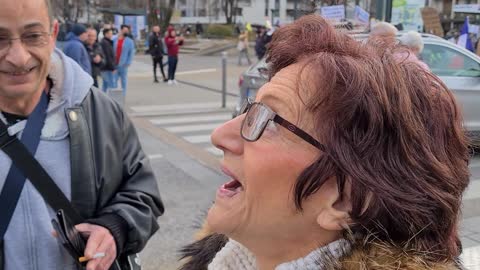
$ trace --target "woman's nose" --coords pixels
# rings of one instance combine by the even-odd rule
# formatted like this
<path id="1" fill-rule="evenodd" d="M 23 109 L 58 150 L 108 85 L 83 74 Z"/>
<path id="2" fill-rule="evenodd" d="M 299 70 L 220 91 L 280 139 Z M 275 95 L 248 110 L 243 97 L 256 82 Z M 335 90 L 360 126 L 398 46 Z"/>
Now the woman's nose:
<path id="1" fill-rule="evenodd" d="M 240 132 L 242 120 L 244 119 L 245 115 L 241 115 L 223 124 L 214 130 L 211 135 L 211 141 L 214 146 L 219 149 L 225 152 L 223 153 L 229 152 L 233 154 L 240 155 L 243 153 L 243 144 L 244 142 L 241 136 Z"/>

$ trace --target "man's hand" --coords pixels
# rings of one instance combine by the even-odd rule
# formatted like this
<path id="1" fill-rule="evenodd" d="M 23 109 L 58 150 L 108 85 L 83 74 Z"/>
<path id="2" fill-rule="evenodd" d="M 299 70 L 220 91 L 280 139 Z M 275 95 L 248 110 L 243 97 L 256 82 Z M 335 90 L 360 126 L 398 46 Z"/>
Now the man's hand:
<path id="1" fill-rule="evenodd" d="M 74 226 L 83 236 L 88 237 L 87 243 L 84 256 L 88 258 L 92 258 L 95 254 L 100 252 L 105 253 L 105 257 L 96 259 L 91 259 L 87 264 L 87 270 L 108 270 L 114 261 L 117 253 L 115 241 L 109 230 L 103 227 L 96 225 L 84 223 Z"/>
<path id="2" fill-rule="evenodd" d="M 101 62 L 102 60 L 101 56 L 100 55 L 96 55 L 93 60 L 95 64 L 96 63 L 97 64 Z"/>

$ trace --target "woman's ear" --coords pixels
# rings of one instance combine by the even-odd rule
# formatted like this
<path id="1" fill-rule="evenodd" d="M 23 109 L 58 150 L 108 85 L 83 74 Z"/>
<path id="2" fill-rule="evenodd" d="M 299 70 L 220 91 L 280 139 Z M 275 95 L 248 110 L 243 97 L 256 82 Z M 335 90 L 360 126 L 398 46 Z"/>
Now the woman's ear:
<path id="1" fill-rule="evenodd" d="M 323 201 L 323 206 L 317 216 L 317 224 L 323 229 L 329 231 L 342 231 L 347 228 L 352 223 L 349 212 L 352 210 L 350 198 L 351 186 L 347 181 L 343 191 L 343 196 L 340 196 L 337 183 L 336 178 L 331 178 L 325 182 L 319 191 Z"/>

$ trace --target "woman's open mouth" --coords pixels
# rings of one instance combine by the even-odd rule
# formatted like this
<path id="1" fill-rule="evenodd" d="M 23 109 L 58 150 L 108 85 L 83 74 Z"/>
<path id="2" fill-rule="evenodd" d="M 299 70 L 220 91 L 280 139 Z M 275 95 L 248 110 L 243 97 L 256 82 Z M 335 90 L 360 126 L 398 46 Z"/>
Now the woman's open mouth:
<path id="1" fill-rule="evenodd" d="M 237 180 L 233 179 L 232 180 L 224 184 L 219 188 L 217 192 L 217 196 L 227 198 L 231 198 L 240 193 L 244 191 L 243 185 Z"/>

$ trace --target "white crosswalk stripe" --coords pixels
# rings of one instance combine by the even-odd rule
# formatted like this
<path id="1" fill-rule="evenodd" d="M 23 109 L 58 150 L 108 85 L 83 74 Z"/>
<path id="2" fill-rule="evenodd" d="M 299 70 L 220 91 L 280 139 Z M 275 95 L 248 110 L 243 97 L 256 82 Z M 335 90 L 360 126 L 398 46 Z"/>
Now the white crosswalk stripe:
<path id="1" fill-rule="evenodd" d="M 463 250 L 461 257 L 463 264 L 467 270 L 480 270 L 480 246 L 476 246 L 476 247 L 467 248 Z"/>
<path id="2" fill-rule="evenodd" d="M 228 110 L 219 110 L 190 113 L 185 113 L 187 105 L 181 104 L 177 105 L 173 104 L 161 108 L 158 115 L 150 118 L 149 121 L 156 126 L 176 135 L 177 136 L 192 144 L 199 146 L 212 155 L 219 157 L 223 157 L 223 151 L 216 148 L 211 144 L 211 134 L 213 130 L 232 118 L 232 112 Z M 195 104 L 190 105 L 189 109 L 193 107 L 206 108 L 211 104 L 205 103 Z M 163 111 L 169 111 L 173 108 L 178 109 L 180 113 L 176 114 L 162 114 Z M 158 112 L 159 107 L 151 107 Z M 145 108 L 135 108 L 139 111 Z M 183 107 L 185 110 L 181 110 Z"/>

